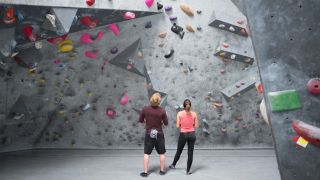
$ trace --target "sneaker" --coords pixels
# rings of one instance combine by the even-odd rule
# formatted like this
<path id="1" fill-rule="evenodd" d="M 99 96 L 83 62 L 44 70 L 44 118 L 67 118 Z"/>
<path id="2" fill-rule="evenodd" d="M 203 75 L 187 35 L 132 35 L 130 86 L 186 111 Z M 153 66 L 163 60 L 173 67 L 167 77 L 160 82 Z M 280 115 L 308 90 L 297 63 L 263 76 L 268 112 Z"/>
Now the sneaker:
<path id="1" fill-rule="evenodd" d="M 187 171 L 186 170 L 186 175 L 191 175 L 192 173 L 193 172 Z"/>
<path id="2" fill-rule="evenodd" d="M 165 175 L 165 173 L 167 172 L 163 171 L 160 170 L 159 174 L 161 175 Z"/>
<path id="3" fill-rule="evenodd" d="M 169 167 L 171 169 L 175 169 L 175 167 L 172 163 Z"/>
<path id="4" fill-rule="evenodd" d="M 139 176 L 146 177 L 148 176 L 148 173 L 143 172 L 139 174 L 141 175 Z"/>

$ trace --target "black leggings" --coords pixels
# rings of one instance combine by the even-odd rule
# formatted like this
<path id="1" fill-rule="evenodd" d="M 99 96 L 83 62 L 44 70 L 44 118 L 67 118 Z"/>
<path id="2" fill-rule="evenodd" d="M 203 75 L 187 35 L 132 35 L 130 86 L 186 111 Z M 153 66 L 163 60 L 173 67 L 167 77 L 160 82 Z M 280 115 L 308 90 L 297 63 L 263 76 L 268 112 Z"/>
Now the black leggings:
<path id="1" fill-rule="evenodd" d="M 183 133 L 181 131 L 178 142 L 177 151 L 175 155 L 174 160 L 172 164 L 175 166 L 180 157 L 181 154 L 186 143 L 187 141 L 188 145 L 188 154 L 187 167 L 187 171 L 188 173 L 190 169 L 192 164 L 193 158 L 193 154 L 194 146 L 196 139 L 195 132 L 191 132 Z"/>

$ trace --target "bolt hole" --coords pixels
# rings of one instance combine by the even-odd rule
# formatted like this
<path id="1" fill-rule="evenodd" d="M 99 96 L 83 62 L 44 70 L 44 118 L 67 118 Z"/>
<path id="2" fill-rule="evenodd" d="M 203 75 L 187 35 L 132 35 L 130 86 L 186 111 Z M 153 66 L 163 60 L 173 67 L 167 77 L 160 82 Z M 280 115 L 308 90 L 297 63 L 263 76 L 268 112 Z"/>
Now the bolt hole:
<path id="1" fill-rule="evenodd" d="M 302 8 L 302 5 L 299 5 L 299 8 Z"/>
<path id="2" fill-rule="evenodd" d="M 271 15 L 270 17 L 273 18 L 275 16 Z"/>
<path id="3" fill-rule="evenodd" d="M 290 42 L 291 41 L 294 39 L 290 38 Z"/>
<path id="4" fill-rule="evenodd" d="M 311 31 L 312 29 L 313 28 L 309 27 L 308 30 Z"/>

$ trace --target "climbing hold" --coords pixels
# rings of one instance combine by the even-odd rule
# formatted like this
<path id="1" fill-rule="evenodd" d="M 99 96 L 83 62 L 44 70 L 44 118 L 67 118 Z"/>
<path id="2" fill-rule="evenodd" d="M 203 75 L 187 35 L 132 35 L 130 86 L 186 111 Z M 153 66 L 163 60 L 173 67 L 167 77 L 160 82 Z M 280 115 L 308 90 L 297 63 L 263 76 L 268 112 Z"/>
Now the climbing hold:
<path id="1" fill-rule="evenodd" d="M 233 32 L 235 31 L 235 28 L 232 26 L 231 27 L 230 25 L 229 30 Z"/>
<path id="2" fill-rule="evenodd" d="M 202 30 L 201 26 L 197 26 L 197 30 L 200 31 Z"/>
<path id="3" fill-rule="evenodd" d="M 82 16 L 80 21 L 83 25 L 88 27 L 91 28 L 95 28 L 97 25 L 99 21 L 97 19 L 95 20 L 93 19 L 89 16 Z"/>
<path id="4" fill-rule="evenodd" d="M 110 50 L 111 54 L 116 54 L 118 52 L 118 48 L 116 47 L 114 47 Z"/>
<path id="5" fill-rule="evenodd" d="M 230 45 L 224 42 L 223 44 L 222 44 L 224 48 L 228 48 L 229 46 Z"/>
<path id="6" fill-rule="evenodd" d="M 15 12 L 13 7 L 8 7 L 5 12 L 4 15 L 3 20 L 5 24 L 11 24 L 15 22 L 16 21 L 15 14 L 14 16 Z"/>
<path id="7" fill-rule="evenodd" d="M 98 49 L 94 49 L 90 51 L 85 51 L 85 53 L 84 53 L 86 57 L 93 59 L 96 59 L 99 52 L 99 50 Z"/>
<path id="8" fill-rule="evenodd" d="M 211 133 L 204 127 L 203 126 L 202 131 L 207 135 L 209 135 Z"/>
<path id="9" fill-rule="evenodd" d="M 169 17 L 170 21 L 176 21 L 177 20 L 177 16 L 173 15 L 172 15 Z"/>
<path id="10" fill-rule="evenodd" d="M 135 13 L 131 12 L 126 12 L 123 14 L 123 18 L 127 20 L 134 19 L 135 17 Z"/>
<path id="11" fill-rule="evenodd" d="M 36 37 L 34 33 L 33 34 L 33 30 L 32 26 L 28 25 L 24 27 L 23 27 L 22 31 L 25 36 L 31 41 L 33 42 L 36 41 Z"/>
<path id="12" fill-rule="evenodd" d="M 160 10 L 163 8 L 163 5 L 158 2 L 157 3 L 157 9 Z"/>
<path id="13" fill-rule="evenodd" d="M 164 55 L 165 58 L 169 58 L 174 54 L 174 50 L 172 48 L 168 53 Z"/>
<path id="14" fill-rule="evenodd" d="M 236 22 L 241 25 L 244 24 L 245 21 L 243 20 L 237 20 Z"/>
<path id="15" fill-rule="evenodd" d="M 227 129 L 225 128 L 221 128 L 221 132 L 224 133 L 228 132 L 227 131 Z"/>
<path id="16" fill-rule="evenodd" d="M 41 49 L 42 47 L 42 42 L 40 40 L 39 42 L 35 42 L 35 48 L 37 49 Z"/>
<path id="17" fill-rule="evenodd" d="M 99 31 L 101 32 L 98 32 L 98 33 L 94 39 L 89 33 L 85 33 L 80 37 L 80 41 L 85 44 L 89 44 L 93 43 L 94 40 L 97 40 L 98 41 L 102 39 L 104 35 L 103 32 Z"/>
<path id="18" fill-rule="evenodd" d="M 191 24 L 187 24 L 189 25 L 186 25 L 186 29 L 190 32 L 195 32 L 195 31 Z"/>
<path id="19" fill-rule="evenodd" d="M 138 51 L 138 57 L 142 57 L 143 55 L 141 51 Z"/>
<path id="20" fill-rule="evenodd" d="M 122 106 L 126 105 L 129 101 L 129 97 L 126 91 L 125 93 L 123 93 L 122 97 L 121 97 L 119 102 Z"/>
<path id="21" fill-rule="evenodd" d="M 158 36 L 161 38 L 165 38 L 167 34 L 167 32 L 161 32 Z"/>
<path id="22" fill-rule="evenodd" d="M 176 23 L 173 23 L 173 26 L 171 27 L 171 31 L 180 36 L 180 37 L 182 40 L 184 36 L 184 32 L 182 27 L 177 25 Z"/>
<path id="23" fill-rule="evenodd" d="M 86 0 L 86 2 L 88 6 L 92 6 L 95 2 L 95 0 Z"/>
<path id="24" fill-rule="evenodd" d="M 61 60 L 60 59 L 56 59 L 55 61 L 54 59 L 54 64 L 58 65 L 61 64 Z"/>
<path id="25" fill-rule="evenodd" d="M 91 109 L 91 105 L 89 103 L 87 104 L 81 108 L 83 109 L 81 110 L 85 111 L 89 109 L 90 107 Z"/>
<path id="26" fill-rule="evenodd" d="M 219 24 L 219 26 L 217 27 L 221 28 L 225 28 L 225 25 L 223 24 Z"/>
<path id="27" fill-rule="evenodd" d="M 160 47 L 164 47 L 164 43 L 160 43 L 158 46 Z"/>
<path id="28" fill-rule="evenodd" d="M 154 0 L 145 0 L 145 3 L 149 9 L 153 4 Z"/>
<path id="29" fill-rule="evenodd" d="M 247 31 L 245 31 L 247 30 L 242 28 L 240 31 L 240 33 L 244 35 L 248 35 Z"/>
<path id="30" fill-rule="evenodd" d="M 218 109 L 218 108 L 222 108 L 224 106 L 220 103 L 213 103 L 213 108 Z"/>
<path id="31" fill-rule="evenodd" d="M 221 69 L 220 72 L 222 74 L 223 74 L 227 71 L 225 69 Z"/>
<path id="32" fill-rule="evenodd" d="M 186 14 L 191 17 L 194 16 L 194 13 L 190 6 L 184 3 L 181 3 L 180 6 L 181 10 Z"/>
<path id="33" fill-rule="evenodd" d="M 319 142 L 320 136 L 320 128 L 311 125 L 298 120 L 293 120 L 292 123 L 292 127 L 298 135 L 302 137 L 306 140 L 312 144 L 316 145 L 316 146 L 320 147 L 320 140 Z"/>
<path id="34" fill-rule="evenodd" d="M 50 23 L 51 23 L 52 27 L 56 27 L 56 19 L 55 15 L 50 14 L 46 14 L 46 20 L 47 18 Z"/>
<path id="35" fill-rule="evenodd" d="M 251 59 L 249 58 L 250 59 L 245 59 L 244 62 L 247 63 L 251 63 Z"/>
<path id="36" fill-rule="evenodd" d="M 236 57 L 235 53 L 234 55 L 233 53 L 230 57 L 230 59 L 234 60 Z"/>
<path id="37" fill-rule="evenodd" d="M 113 30 L 113 32 L 115 36 L 119 36 L 120 34 L 119 28 L 118 28 L 117 24 L 112 24 L 108 25 L 108 27 L 112 32 Z"/>
<path id="38" fill-rule="evenodd" d="M 145 28 L 151 28 L 152 27 L 152 23 L 153 22 L 149 21 L 145 23 Z"/>
<path id="39" fill-rule="evenodd" d="M 68 34 L 66 34 L 64 35 L 52 38 L 48 38 L 47 41 L 54 44 L 58 44 L 65 40 Z"/>
<path id="40" fill-rule="evenodd" d="M 168 12 L 172 10 L 172 6 L 165 6 L 165 11 Z"/>
<path id="41" fill-rule="evenodd" d="M 197 14 L 201 14 L 203 12 L 201 10 L 197 10 Z"/>
<path id="42" fill-rule="evenodd" d="M 58 48 L 59 52 L 69 52 L 73 50 L 73 42 L 70 40 L 65 40 L 61 42 L 58 46 Z"/>
<path id="43" fill-rule="evenodd" d="M 309 80 L 307 84 L 307 87 L 308 91 L 312 94 L 320 94 L 320 78 L 313 78 Z"/>
<path id="44" fill-rule="evenodd" d="M 106 114 L 109 118 L 114 119 L 116 115 L 116 111 L 115 110 L 111 108 L 107 108 L 106 110 Z"/>

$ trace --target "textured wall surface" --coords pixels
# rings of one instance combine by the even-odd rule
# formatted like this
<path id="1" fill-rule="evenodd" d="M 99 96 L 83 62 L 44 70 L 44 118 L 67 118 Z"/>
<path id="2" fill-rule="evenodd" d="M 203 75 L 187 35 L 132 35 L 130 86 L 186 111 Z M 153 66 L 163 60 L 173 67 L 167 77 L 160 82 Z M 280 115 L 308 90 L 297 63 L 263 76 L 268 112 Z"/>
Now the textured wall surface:
<path id="1" fill-rule="evenodd" d="M 113 58 L 120 53 L 139 38 L 142 46 L 137 52 L 134 48 L 125 54 L 132 53 L 132 57 L 137 64 L 143 62 L 149 75 L 154 89 L 167 94 L 165 106 L 169 119 L 169 126 L 164 130 L 167 148 L 175 148 L 178 135 L 175 125 L 176 107 L 181 105 L 185 98 L 191 98 L 194 111 L 198 112 L 201 126 L 197 131 L 197 138 L 196 147 L 203 148 L 230 147 L 272 147 L 272 141 L 270 130 L 261 117 L 258 106 L 262 98 L 260 94 L 254 88 L 230 101 L 226 101 L 220 91 L 240 80 L 249 76 L 251 71 L 257 73 L 257 63 L 250 65 L 231 60 L 225 60 L 213 55 L 217 46 L 223 42 L 227 42 L 248 52 L 253 52 L 251 39 L 208 26 L 213 11 L 230 14 L 241 19 L 246 19 L 230 1 L 223 1 L 219 0 L 202 2 L 198 1 L 180 1 L 162 0 L 162 5 L 172 5 L 173 11 L 118 23 L 121 35 L 116 36 L 106 27 L 82 31 L 68 35 L 68 39 L 73 40 L 75 50 L 71 53 L 58 53 L 56 45 L 43 41 L 43 47 L 39 50 L 42 57 L 38 61 L 37 73 L 29 74 L 27 69 L 20 67 L 13 61 L 5 60 L 14 75 L 1 77 L 1 122 L 0 126 L 1 150 L 7 150 L 32 147 L 77 148 L 142 148 L 144 135 L 144 127 L 137 123 L 138 114 L 134 109 L 138 110 L 148 103 L 148 94 L 146 78 L 118 65 L 111 63 Z M 16 120 L 9 116 L 12 107 L 21 95 L 30 110 L 23 118 Z M 82 44 L 79 40 L 81 35 L 85 32 L 95 35 L 99 31 L 104 32 L 103 40 L 88 45 Z M 169 19 L 169 15 L 177 15 L 177 24 L 184 28 L 185 34 L 183 39 L 169 30 L 173 24 Z M 188 3 L 194 10 L 201 10 L 203 13 L 190 17 L 182 12 L 179 6 L 182 2 Z M 96 58 L 92 59 L 85 57 L 84 52 L 89 50 L 100 50 Z M 202 29 L 193 33 L 186 31 L 185 26 L 190 23 L 195 28 L 199 25 Z M 129 103 L 123 106 L 118 102 L 125 91 L 129 98 Z M 113 119 L 105 115 L 107 107 L 116 110 L 116 117 Z M 164 59 L 164 55 L 171 49 L 175 51 L 172 57 Z M 204 125 L 202 119 L 206 119 L 208 134 L 202 131 Z M 119 48 L 118 54 L 111 54 L 110 50 L 115 47 Z M 222 108 L 213 108 L 213 103 L 222 103 Z M 157 36 L 162 32 L 168 32 L 164 39 Z M 152 28 L 144 28 L 149 20 L 152 24 Z M 91 106 L 88 110 L 82 110 L 87 103 Z M 62 62 L 59 66 L 53 62 L 58 59 Z M 135 7 L 135 2 L 129 4 Z"/>
<path id="2" fill-rule="evenodd" d="M 291 139 L 297 135 L 291 126 L 292 120 L 297 119 L 316 127 L 320 127 L 319 116 L 320 118 L 319 108 L 320 100 L 318 95 L 314 95 L 308 92 L 306 86 L 310 78 L 319 78 L 320 74 L 319 68 L 320 66 L 318 58 L 320 54 L 319 50 L 320 44 L 320 37 L 318 29 L 320 28 L 319 18 L 320 18 L 319 12 L 320 2 L 315 0 L 307 1 L 292 1 L 292 0 L 278 1 L 274 0 L 268 1 L 257 0 L 259 1 L 246 1 L 246 7 L 254 45 L 266 97 L 268 92 L 281 91 L 291 89 L 297 90 L 300 96 L 302 108 L 295 110 L 283 112 L 273 112 L 269 111 L 269 115 L 273 134 L 280 172 L 282 180 L 300 180 L 304 179 L 313 180 L 318 180 L 320 176 L 318 169 L 320 162 L 319 158 L 320 152 L 318 147 L 310 144 L 305 148 L 297 147 Z M 270 109 L 269 99 L 266 99 L 267 108 Z M 320 137 L 316 133 L 311 136 Z M 305 129 L 308 135 L 309 129 Z"/>

